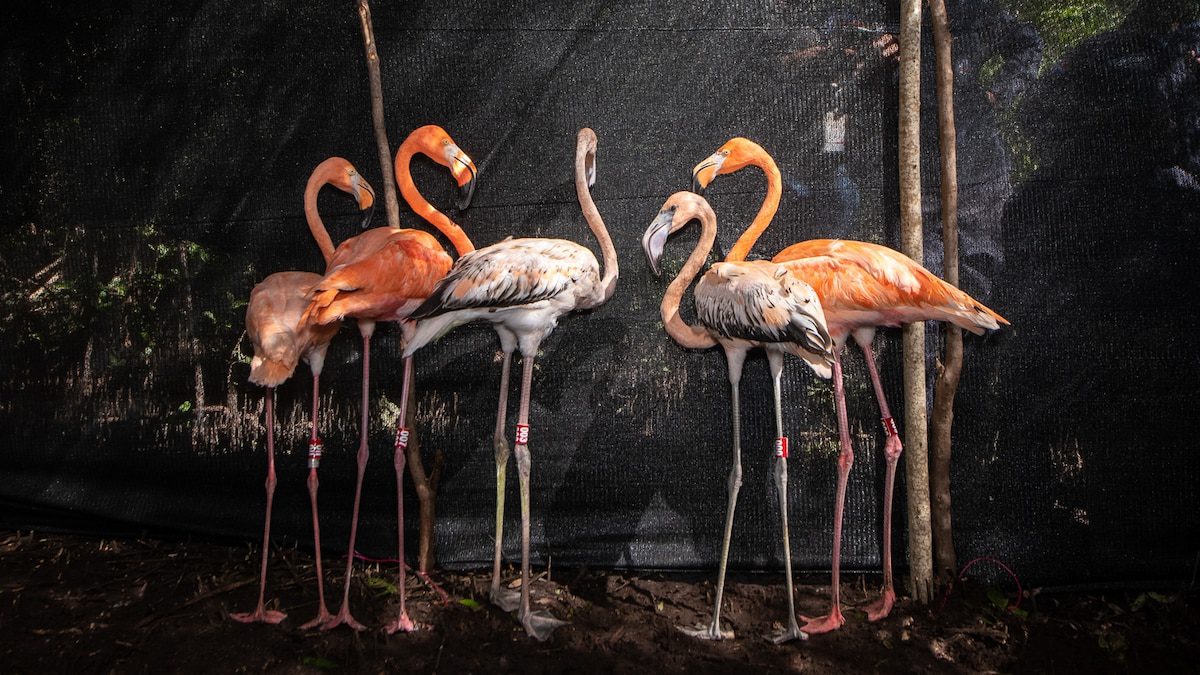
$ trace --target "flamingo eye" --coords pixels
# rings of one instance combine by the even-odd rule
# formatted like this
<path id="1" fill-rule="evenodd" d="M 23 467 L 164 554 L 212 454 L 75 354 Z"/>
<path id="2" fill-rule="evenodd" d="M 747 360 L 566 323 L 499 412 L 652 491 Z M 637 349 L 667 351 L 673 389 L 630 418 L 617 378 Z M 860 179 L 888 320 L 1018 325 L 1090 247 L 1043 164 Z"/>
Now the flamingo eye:
<path id="1" fill-rule="evenodd" d="M 724 150 L 721 154 L 726 157 L 727 157 L 730 155 L 730 151 L 728 150 Z"/>
<path id="2" fill-rule="evenodd" d="M 450 143 L 449 139 L 443 139 L 442 142 L 443 146 L 448 146 L 451 144 Z"/>

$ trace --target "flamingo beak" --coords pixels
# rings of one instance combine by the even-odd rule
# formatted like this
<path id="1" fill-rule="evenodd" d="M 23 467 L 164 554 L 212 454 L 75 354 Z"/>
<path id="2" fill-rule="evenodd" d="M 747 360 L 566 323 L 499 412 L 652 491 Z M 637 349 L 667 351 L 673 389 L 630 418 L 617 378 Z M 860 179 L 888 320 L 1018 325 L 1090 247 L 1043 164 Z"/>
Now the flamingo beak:
<path id="1" fill-rule="evenodd" d="M 468 155 L 455 145 L 451 144 L 446 148 L 447 159 L 452 173 L 459 187 L 459 199 L 456 205 L 459 210 L 464 210 L 468 208 L 472 199 L 477 177 L 477 169 Z"/>
<path id="2" fill-rule="evenodd" d="M 675 214 L 675 207 L 661 211 L 645 232 L 642 238 L 642 246 L 655 277 L 661 277 L 660 260 L 663 254 L 666 242 L 670 234 Z"/>
<path id="3" fill-rule="evenodd" d="M 718 174 L 727 156 L 720 151 L 711 155 L 700 163 L 693 169 L 692 176 L 692 192 L 701 195 Z"/>
<path id="4" fill-rule="evenodd" d="M 353 192 L 360 209 L 365 212 L 361 227 L 364 231 L 369 228 L 373 215 L 375 204 L 375 194 L 373 189 L 368 182 L 356 173 L 352 180 Z"/>

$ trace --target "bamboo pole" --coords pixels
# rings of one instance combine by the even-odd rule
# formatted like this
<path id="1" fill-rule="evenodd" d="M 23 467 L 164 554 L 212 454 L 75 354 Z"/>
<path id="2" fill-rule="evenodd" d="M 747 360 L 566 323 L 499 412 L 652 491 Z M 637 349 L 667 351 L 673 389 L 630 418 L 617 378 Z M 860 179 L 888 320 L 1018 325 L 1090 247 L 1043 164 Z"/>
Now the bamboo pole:
<path id="1" fill-rule="evenodd" d="M 374 37 L 371 13 L 368 0 L 358 0 L 358 12 L 362 29 L 369 78 L 374 131 L 379 152 L 388 226 L 394 228 L 400 228 L 398 204 L 391 152 L 385 125 L 379 58 Z M 407 425 L 410 430 L 410 439 L 406 456 L 409 473 L 413 480 L 420 509 L 419 519 L 418 572 L 427 574 L 434 565 L 435 557 L 434 544 L 435 492 L 423 463 L 417 433 L 413 419 L 415 412 L 416 386 L 414 382 L 410 390 L 408 420 L 397 420 L 397 425 Z"/>
<path id="2" fill-rule="evenodd" d="M 952 578 L 957 567 L 953 541 L 950 484 L 950 474 L 952 447 L 951 436 L 954 413 L 954 403 L 961 372 L 963 357 L 962 329 L 949 323 L 943 323 L 945 342 L 944 358 L 936 380 L 930 434 L 930 479 L 932 528 L 934 551 L 934 565 L 937 577 L 944 582 Z M 952 41 L 944 0 L 928 0 L 936 49 L 936 63 L 939 139 L 941 212 L 943 228 L 944 276 L 947 282 L 957 287 L 959 283 L 959 264 L 957 218 L 958 189 L 957 184 L 956 131 L 954 120 L 953 92 Z"/>
<path id="3" fill-rule="evenodd" d="M 905 461 L 908 513 L 908 555 L 910 571 L 910 595 L 920 603 L 928 603 L 932 590 L 932 560 L 930 526 L 925 371 L 925 327 L 921 321 L 904 326 L 903 347 L 905 401 Z M 920 166 L 920 62 L 921 0 L 900 0 L 899 107 L 899 191 L 902 251 L 920 264 L 923 259 Z"/>

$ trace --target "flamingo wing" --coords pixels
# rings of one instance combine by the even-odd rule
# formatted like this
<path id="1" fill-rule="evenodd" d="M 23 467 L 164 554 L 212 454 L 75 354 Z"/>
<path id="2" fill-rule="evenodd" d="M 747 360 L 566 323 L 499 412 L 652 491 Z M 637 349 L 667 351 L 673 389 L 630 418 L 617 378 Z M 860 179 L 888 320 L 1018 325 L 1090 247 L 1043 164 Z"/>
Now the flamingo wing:
<path id="1" fill-rule="evenodd" d="M 327 324 L 348 317 L 384 320 L 403 318 L 402 314 L 432 293 L 435 284 L 451 268 L 451 258 L 428 233 L 412 230 L 377 228 L 387 234 L 386 238 L 372 237 L 355 246 L 339 249 L 331 262 L 330 271 L 310 290 L 311 302 L 304 316 L 304 323 Z"/>
<path id="2" fill-rule="evenodd" d="M 814 288 L 831 320 L 839 314 L 868 313 L 878 325 L 892 325 L 926 319 L 946 320 L 978 334 L 1008 321 L 967 294 L 944 281 L 908 257 L 887 247 L 865 242 L 834 240 L 813 240 L 796 244 L 781 251 L 774 259 Z"/>
<path id="3" fill-rule="evenodd" d="M 459 257 L 451 270 L 437 285 L 428 299 L 410 315 L 415 319 L 427 318 L 453 311 L 474 308 L 500 308 L 520 306 L 554 298 L 570 291 L 582 280 L 591 277 L 599 279 L 598 266 L 593 255 L 585 248 L 573 242 L 557 239 L 526 238 L 508 239 Z"/>
<path id="4" fill-rule="evenodd" d="M 828 352 L 830 341 L 819 305 L 812 290 L 785 267 L 763 261 L 736 263 L 717 263 L 702 277 L 694 292 L 698 319 L 723 337 L 773 343 L 795 343 L 816 354 Z"/>

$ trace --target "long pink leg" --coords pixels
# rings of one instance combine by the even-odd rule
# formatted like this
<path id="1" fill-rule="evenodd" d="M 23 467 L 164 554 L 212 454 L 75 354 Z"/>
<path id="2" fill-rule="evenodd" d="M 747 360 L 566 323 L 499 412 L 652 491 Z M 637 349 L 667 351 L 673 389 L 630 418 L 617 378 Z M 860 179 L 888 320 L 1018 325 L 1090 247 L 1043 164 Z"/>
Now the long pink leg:
<path id="1" fill-rule="evenodd" d="M 833 381 L 840 440 L 840 452 L 838 460 L 838 478 L 833 527 L 831 606 L 829 614 L 816 618 L 802 617 L 806 624 L 801 628 L 805 633 L 814 634 L 829 632 L 841 627 L 845 620 L 840 609 L 840 555 L 843 515 L 848 476 L 853 463 L 853 452 L 849 433 L 842 372 L 840 345 L 833 348 Z"/>
<path id="2" fill-rule="evenodd" d="M 519 618 L 528 635 L 539 641 L 546 641 L 555 629 L 568 623 L 554 617 L 547 612 L 541 611 L 534 612 L 530 610 L 530 484 L 531 458 L 528 448 L 528 416 L 534 360 L 537 349 L 535 344 L 532 349 L 522 349 L 523 370 L 518 429 L 515 446 L 515 455 L 519 474 L 522 526 L 522 579 Z"/>
<path id="3" fill-rule="evenodd" d="M 309 466 L 310 470 L 307 483 L 311 506 L 315 551 L 315 558 L 319 605 L 317 614 L 315 618 L 301 626 L 301 629 L 308 629 L 319 626 L 333 619 L 332 614 L 328 611 L 324 596 L 324 582 L 317 498 L 319 483 L 317 474 L 323 446 L 318 434 L 318 412 L 320 371 L 313 371 L 313 386 L 310 445 L 309 450 Z"/>
<path id="4" fill-rule="evenodd" d="M 264 528 L 260 586 L 260 591 L 256 608 L 253 612 L 230 614 L 231 618 L 242 623 L 260 622 L 277 624 L 287 617 L 283 612 L 265 609 L 264 604 L 265 589 L 273 496 L 276 485 L 276 478 L 274 460 L 274 443 L 273 434 L 274 418 L 273 409 L 274 387 L 269 387 L 267 391 L 266 404 L 268 467 L 266 482 L 266 512 Z"/>
<path id="5" fill-rule="evenodd" d="M 374 328 L 374 321 L 359 321 L 359 327 L 363 341 L 363 371 L 361 401 L 360 442 L 357 455 L 357 468 L 356 491 L 353 505 L 350 537 L 348 546 L 344 592 L 341 607 L 336 617 L 322 625 L 322 630 L 328 630 L 345 623 L 355 630 L 364 630 L 365 626 L 355 620 L 349 610 L 349 598 L 352 579 L 355 544 L 363 480 L 369 454 L 368 444 L 369 432 L 368 428 L 369 418 L 369 381 L 370 341 Z"/>
<path id="6" fill-rule="evenodd" d="M 510 456 L 510 450 L 505 437 L 505 431 L 512 348 L 506 346 L 503 350 L 503 358 L 496 424 L 494 432 L 494 448 L 496 468 L 496 511 L 494 560 L 490 596 L 491 602 L 507 612 L 517 610 L 520 601 L 519 593 L 510 589 L 502 588 L 500 584 L 504 519 L 507 461 Z"/>
<path id="7" fill-rule="evenodd" d="M 412 632 L 416 630 L 416 626 L 406 613 L 406 579 L 403 480 L 406 463 L 406 452 L 410 430 L 404 427 L 407 417 L 407 410 L 409 402 L 412 371 L 412 356 L 404 359 L 401 401 L 397 426 L 397 436 L 395 444 L 394 464 L 397 486 L 398 526 L 398 551 L 399 569 L 398 590 L 400 598 L 399 617 L 386 627 L 387 633 L 404 632 Z"/>
<path id="8" fill-rule="evenodd" d="M 897 463 L 903 448 L 895 423 L 891 416 L 874 358 L 870 339 L 863 339 L 856 335 L 856 341 L 864 353 L 880 408 L 882 421 L 887 435 L 884 448 L 886 466 L 883 505 L 883 585 L 881 598 L 867 606 L 868 621 L 876 621 L 888 616 L 895 602 L 895 594 L 893 584 L 892 563 L 891 524 L 893 493 Z"/>

